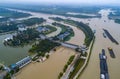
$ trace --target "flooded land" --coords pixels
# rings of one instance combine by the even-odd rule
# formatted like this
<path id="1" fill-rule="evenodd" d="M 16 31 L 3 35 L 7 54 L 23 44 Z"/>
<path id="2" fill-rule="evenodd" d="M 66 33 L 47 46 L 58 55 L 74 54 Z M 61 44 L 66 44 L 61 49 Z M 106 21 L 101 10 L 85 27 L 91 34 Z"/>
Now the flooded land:
<path id="1" fill-rule="evenodd" d="M 29 64 L 29 65 L 25 67 L 20 71 L 16 77 L 18 79 L 36 79 L 40 78 L 47 79 L 57 79 L 60 72 L 63 71 L 63 68 L 66 63 L 68 60 L 70 56 L 75 54 L 75 51 L 74 50 L 62 47 L 59 48 L 58 47 L 56 52 L 50 51 L 53 52 L 49 59 L 45 60 L 47 61 L 42 62 L 38 62 L 34 63 L 34 62 Z M 31 75 L 33 76 L 30 76 Z"/>
<path id="2" fill-rule="evenodd" d="M 59 17 L 63 18 L 68 19 L 68 18 L 73 20 L 89 24 L 89 25 L 91 28 L 91 29 L 96 31 L 95 36 L 96 37 L 92 52 L 89 60 L 88 64 L 82 73 L 79 77 L 79 79 L 99 79 L 100 77 L 100 70 L 99 61 L 100 63 L 99 57 L 99 53 L 101 53 L 101 49 L 105 49 L 107 57 L 108 68 L 110 79 L 119 79 L 120 77 L 119 73 L 120 61 L 119 62 L 120 56 L 120 45 L 117 45 L 109 40 L 109 38 L 105 38 L 103 35 L 104 32 L 103 29 L 107 29 L 114 38 L 120 43 L 120 24 L 115 23 L 113 20 L 108 19 L 108 16 L 110 12 L 113 12 L 109 9 L 103 9 L 99 11 L 99 14 L 101 14 L 101 18 L 95 18 L 83 19 L 71 17 L 66 17 L 57 15 L 40 13 L 36 12 L 25 11 L 23 10 L 9 9 L 11 10 L 15 10 L 19 12 L 28 13 L 33 15 L 27 18 L 36 17 L 41 17 L 47 20 L 45 24 L 50 24 L 54 22 L 56 22 L 48 18 L 51 17 Z M 60 72 L 63 71 L 63 68 L 70 56 L 76 54 L 75 50 L 63 47 L 58 47 L 56 51 L 51 51 L 51 54 L 49 58 L 43 62 L 33 62 L 26 66 L 18 72 L 15 76 L 16 79 L 57 79 Z M 0 62 L 5 63 L 5 65 L 9 65 L 18 61 L 28 55 L 28 51 L 31 47 L 31 45 L 26 45 L 28 46 L 14 48 L 12 47 L 8 47 L 3 45 L 3 40 L 6 38 L 11 36 L 13 34 L 3 34 L 5 35 L 0 35 Z M 84 34 L 82 31 L 74 26 L 66 24 L 62 22 L 58 22 L 64 25 L 70 26 L 73 29 L 74 33 L 74 37 L 73 37 L 68 41 L 67 42 L 72 44 L 79 45 L 80 46 L 84 44 L 85 35 Z M 108 47 L 110 47 L 113 49 L 116 56 L 115 60 L 111 58 L 109 53 L 108 51 Z M 60 27 L 56 27 L 57 29 L 58 30 L 46 36 L 50 37 L 55 36 L 59 34 L 61 32 L 61 28 Z M 81 13 L 75 13 L 67 12 L 70 14 L 76 15 Z M 28 19 L 26 18 L 21 18 L 17 20 Z M 82 15 L 86 15 L 88 14 L 83 14 L 82 12 Z M 91 14 L 90 14 L 88 15 L 95 16 Z M 54 25 L 53 27 L 55 27 Z"/>
<path id="3" fill-rule="evenodd" d="M 100 75 L 99 59 L 99 54 L 101 51 L 101 49 L 105 49 L 107 57 L 108 68 L 109 72 L 110 79 L 119 79 L 120 77 L 119 73 L 119 69 L 118 69 L 120 65 L 119 63 L 120 63 L 119 61 L 120 57 L 120 52 L 119 54 L 120 49 L 119 48 L 120 46 L 113 43 L 108 39 L 110 38 L 104 38 L 103 35 L 103 28 L 108 29 L 115 39 L 119 42 L 120 42 L 120 36 L 119 38 L 120 31 L 117 29 L 120 29 L 119 25 L 120 27 L 120 25 L 115 23 L 113 20 L 109 20 L 108 17 L 107 17 L 110 11 L 111 10 L 103 10 L 101 11 L 102 15 L 102 18 L 100 19 L 91 19 L 91 21 L 87 21 L 87 20 L 84 22 L 88 22 L 90 24 L 91 28 L 96 30 L 96 35 L 95 33 L 96 38 L 93 48 L 93 49 L 88 65 L 82 74 L 79 78 L 80 79 L 99 79 Z M 117 58 L 113 59 L 111 58 L 109 53 L 108 51 L 108 47 L 112 47 L 115 53 L 116 57 Z M 103 21 L 106 20 L 106 22 Z M 84 21 L 83 19 L 82 21 Z"/>

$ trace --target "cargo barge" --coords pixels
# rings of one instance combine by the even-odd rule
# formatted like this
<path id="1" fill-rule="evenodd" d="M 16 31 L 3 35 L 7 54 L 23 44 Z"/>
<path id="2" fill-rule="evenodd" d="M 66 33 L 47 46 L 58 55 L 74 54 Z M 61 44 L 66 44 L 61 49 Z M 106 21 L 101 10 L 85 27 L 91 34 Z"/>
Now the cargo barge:
<path id="1" fill-rule="evenodd" d="M 118 45 L 119 44 L 108 31 L 109 30 L 103 29 L 108 38 L 114 43 Z"/>
<path id="2" fill-rule="evenodd" d="M 114 58 L 116 57 L 114 53 L 112 48 L 110 47 L 108 47 L 108 50 L 111 57 Z"/>
<path id="3" fill-rule="evenodd" d="M 108 68 L 106 60 L 107 58 L 105 54 L 105 50 L 103 49 L 102 48 L 102 53 L 99 54 L 100 64 L 100 79 L 109 79 Z"/>

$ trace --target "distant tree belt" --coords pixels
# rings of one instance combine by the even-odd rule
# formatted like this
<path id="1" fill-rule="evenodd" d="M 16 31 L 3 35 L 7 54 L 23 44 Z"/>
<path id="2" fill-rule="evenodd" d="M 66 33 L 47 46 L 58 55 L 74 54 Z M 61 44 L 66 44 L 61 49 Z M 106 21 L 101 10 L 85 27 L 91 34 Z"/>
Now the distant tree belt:
<path id="1" fill-rule="evenodd" d="M 47 6 L 41 5 L 37 6 L 33 5 L 32 6 L 28 5 L 23 5 L 19 6 L 12 6 L 12 8 L 20 9 L 25 10 L 36 12 L 38 12 L 50 14 L 55 14 L 64 16 L 68 16 L 82 18 L 91 18 L 96 17 L 100 17 L 102 16 L 98 13 L 102 8 L 103 7 L 91 6 L 85 6 L 85 7 L 83 6 L 79 6 L 75 7 L 70 5 L 69 7 L 69 5 L 65 6 L 54 6 L 56 7 L 51 6 Z M 71 15 L 67 14 L 68 12 L 83 13 L 90 14 L 94 14 L 95 16 L 81 15 Z"/>
<path id="2" fill-rule="evenodd" d="M 117 7 L 112 7 L 112 11 L 113 11 L 115 12 L 110 12 L 109 16 L 108 14 L 109 19 L 113 19 L 116 23 L 119 23 L 118 19 L 120 19 L 119 16 L 120 18 L 120 7 L 119 7 L 115 6 Z"/>
<path id="3" fill-rule="evenodd" d="M 45 19 L 41 18 L 32 18 L 25 20 L 19 20 L 19 22 L 17 20 L 12 22 L 6 22 L 9 21 L 9 18 L 1 18 L 0 21 L 2 21 L 2 23 L 0 23 L 0 33 L 8 32 L 13 31 L 17 31 L 18 29 L 17 24 L 18 26 L 20 21 L 21 24 L 23 24 L 27 26 L 32 26 L 36 24 L 41 24 L 46 21 Z"/>
<path id="4" fill-rule="evenodd" d="M 68 24 L 75 26 L 83 31 L 86 37 L 85 40 L 85 45 L 88 46 L 89 46 L 93 38 L 94 34 L 91 28 L 87 25 L 81 22 L 76 21 L 68 19 L 63 19 L 59 17 L 50 17 L 50 19 L 52 19 L 56 21 L 62 21 Z"/>
<path id="5" fill-rule="evenodd" d="M 36 24 L 40 24 L 46 21 L 45 19 L 41 18 L 29 18 L 31 19 L 24 20 L 21 22 L 27 26 L 31 26 Z"/>
<path id="6" fill-rule="evenodd" d="M 11 11 L 9 10 L 4 8 L 0 8 L 0 16 L 12 18 L 21 18 L 31 16 L 31 14 L 19 12 L 15 11 Z"/>

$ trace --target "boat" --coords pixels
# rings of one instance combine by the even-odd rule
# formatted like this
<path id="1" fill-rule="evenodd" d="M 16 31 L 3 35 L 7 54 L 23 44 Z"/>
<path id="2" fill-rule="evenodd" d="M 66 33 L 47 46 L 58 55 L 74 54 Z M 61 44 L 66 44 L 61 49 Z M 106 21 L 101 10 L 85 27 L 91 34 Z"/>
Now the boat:
<path id="1" fill-rule="evenodd" d="M 114 38 L 113 37 L 108 31 L 109 30 L 103 29 L 105 33 L 106 36 L 114 43 L 118 45 L 119 45 L 118 41 L 114 40 L 116 39 Z"/>
<path id="2" fill-rule="evenodd" d="M 108 68 L 106 58 L 107 60 L 107 56 L 105 55 L 105 51 L 106 50 L 102 49 L 102 53 L 99 54 L 100 64 L 100 79 L 109 79 Z"/>
<path id="3" fill-rule="evenodd" d="M 105 32 L 104 34 L 103 32 L 103 37 L 106 38 Z"/>
<path id="4" fill-rule="evenodd" d="M 106 20 L 103 21 L 106 22 Z"/>
<path id="5" fill-rule="evenodd" d="M 115 55 L 113 49 L 110 47 L 108 47 L 108 51 L 109 51 L 111 57 L 114 58 L 115 58 Z"/>

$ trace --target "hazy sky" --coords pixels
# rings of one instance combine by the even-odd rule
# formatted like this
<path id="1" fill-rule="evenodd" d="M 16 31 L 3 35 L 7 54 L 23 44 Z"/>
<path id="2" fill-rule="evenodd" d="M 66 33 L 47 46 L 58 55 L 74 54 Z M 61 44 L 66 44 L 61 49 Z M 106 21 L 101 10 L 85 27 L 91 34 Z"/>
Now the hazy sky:
<path id="1" fill-rule="evenodd" d="M 9 2 L 13 3 L 17 2 L 18 3 L 22 2 L 33 3 L 31 2 L 38 3 L 93 3 L 100 4 L 98 3 L 105 4 L 109 4 L 113 3 L 114 4 L 115 3 L 120 4 L 120 0 L 0 0 L 0 2 Z"/>

